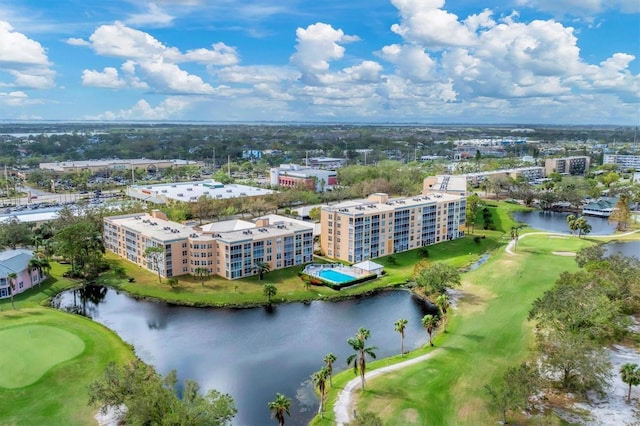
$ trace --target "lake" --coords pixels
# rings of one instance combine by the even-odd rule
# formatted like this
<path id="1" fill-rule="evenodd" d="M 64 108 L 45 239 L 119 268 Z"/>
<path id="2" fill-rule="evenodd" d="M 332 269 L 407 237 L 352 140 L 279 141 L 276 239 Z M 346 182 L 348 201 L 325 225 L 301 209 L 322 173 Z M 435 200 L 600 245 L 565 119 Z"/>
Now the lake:
<path id="1" fill-rule="evenodd" d="M 345 360 L 352 350 L 346 341 L 361 327 L 371 330 L 370 345 L 377 346 L 376 354 L 379 359 L 400 353 L 400 334 L 394 331 L 394 322 L 402 317 L 409 320 L 405 331 L 405 350 L 417 349 L 426 343 L 427 336 L 419 321 L 425 314 L 436 312 L 436 308 L 406 291 L 386 291 L 370 297 L 333 302 L 298 303 L 275 305 L 271 308 L 236 309 L 183 307 L 154 302 L 136 300 L 122 293 L 102 287 L 93 287 L 83 291 L 61 293 L 54 301 L 54 306 L 83 314 L 115 331 L 124 340 L 134 346 L 137 356 L 164 374 L 175 368 L 181 380 L 192 379 L 198 381 L 204 391 L 213 388 L 232 396 L 238 409 L 233 425 L 260 426 L 276 423 L 270 417 L 267 403 L 274 400 L 277 391 L 292 399 L 291 417 L 286 419 L 286 425 L 305 425 L 317 412 L 318 402 L 308 377 L 323 366 L 323 356 L 330 352 L 338 356 L 333 369 L 340 371 L 347 368 Z"/>
<path id="2" fill-rule="evenodd" d="M 570 233 L 565 217 L 572 213 L 543 211 L 519 211 L 512 214 L 516 221 L 525 223 L 530 227 L 538 230 L 561 233 Z M 609 235 L 615 233 L 615 225 L 610 225 L 606 218 L 588 216 L 584 216 L 589 224 L 591 225 L 592 229 L 589 235 Z"/>

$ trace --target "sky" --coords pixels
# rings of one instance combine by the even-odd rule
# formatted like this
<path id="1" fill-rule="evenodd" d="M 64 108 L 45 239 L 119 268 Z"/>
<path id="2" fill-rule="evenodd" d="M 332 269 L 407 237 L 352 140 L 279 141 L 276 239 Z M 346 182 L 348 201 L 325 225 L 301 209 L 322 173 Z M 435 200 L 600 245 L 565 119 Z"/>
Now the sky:
<path id="1" fill-rule="evenodd" d="M 296 122 L 469 124 L 640 125 L 640 1 L 636 0 L 260 0 L 55 0 L 0 0 L 0 120 L 65 120 L 204 122 Z"/>

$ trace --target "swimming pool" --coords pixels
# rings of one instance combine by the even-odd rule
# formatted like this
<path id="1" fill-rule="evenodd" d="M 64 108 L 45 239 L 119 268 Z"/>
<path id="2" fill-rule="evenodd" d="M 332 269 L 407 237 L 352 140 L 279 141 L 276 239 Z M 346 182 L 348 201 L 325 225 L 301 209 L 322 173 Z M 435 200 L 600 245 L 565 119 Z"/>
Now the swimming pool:
<path id="1" fill-rule="evenodd" d="M 356 280 L 356 277 L 339 272 L 329 269 L 325 269 L 318 272 L 318 276 L 323 279 L 336 283 L 341 284 Z"/>

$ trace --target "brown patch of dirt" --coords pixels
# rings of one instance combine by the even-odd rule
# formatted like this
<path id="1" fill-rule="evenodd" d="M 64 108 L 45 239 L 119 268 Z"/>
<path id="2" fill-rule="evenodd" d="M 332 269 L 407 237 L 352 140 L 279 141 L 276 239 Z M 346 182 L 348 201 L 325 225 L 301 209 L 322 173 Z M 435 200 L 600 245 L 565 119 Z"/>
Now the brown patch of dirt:
<path id="1" fill-rule="evenodd" d="M 402 424 L 407 425 L 418 424 L 419 418 L 419 414 L 417 410 L 413 409 L 405 409 L 401 414 L 402 420 L 403 418 Z"/>

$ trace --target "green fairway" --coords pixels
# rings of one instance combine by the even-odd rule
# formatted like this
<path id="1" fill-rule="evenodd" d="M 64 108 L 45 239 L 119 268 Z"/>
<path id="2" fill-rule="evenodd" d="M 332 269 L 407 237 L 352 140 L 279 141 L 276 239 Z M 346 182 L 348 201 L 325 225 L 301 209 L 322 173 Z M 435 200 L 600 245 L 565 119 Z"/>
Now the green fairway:
<path id="1" fill-rule="evenodd" d="M 497 417 L 487 409 L 488 397 L 483 387 L 494 382 L 509 366 L 513 366 L 525 359 L 533 343 L 532 324 L 526 320 L 532 302 L 551 286 L 562 271 L 578 269 L 573 258 L 559 253 L 575 252 L 593 242 L 573 237 L 565 238 L 550 238 L 546 235 L 531 235 L 519 242 L 516 253 L 510 254 L 503 251 L 493 257 L 481 268 L 463 275 L 463 295 L 451 313 L 446 335 L 439 334 L 435 341 L 437 351 L 431 359 L 369 381 L 365 392 L 356 391 L 357 410 L 375 412 L 389 425 L 449 425 L 453 424 L 472 425 L 496 423 Z M 330 402 L 335 399 L 337 391 L 354 376 L 351 371 L 340 374 L 335 381 L 335 391 L 331 393 Z M 332 424 L 333 414 L 330 408 L 325 413 L 326 420 L 315 419 L 314 424 Z M 371 368 L 399 361 L 399 356 L 392 359 L 371 363 Z M 415 356 L 431 349 L 417 350 Z"/>
<path id="2" fill-rule="evenodd" d="M 79 425 L 95 424 L 94 414 L 97 408 L 88 406 L 87 386 L 101 375 L 106 365 L 112 361 L 121 363 L 134 359 L 133 350 L 112 332 L 104 327 L 85 318 L 45 308 L 0 311 L 0 425 Z"/>
<path id="3" fill-rule="evenodd" d="M 26 324 L 0 330 L 0 341 L 10 343 L 0 346 L 0 371 L 4 372 L 0 377 L 0 387 L 11 389 L 26 386 L 34 382 L 55 365 L 79 355 L 85 348 L 84 342 L 77 336 L 67 331 L 47 325 L 36 325 Z"/>

